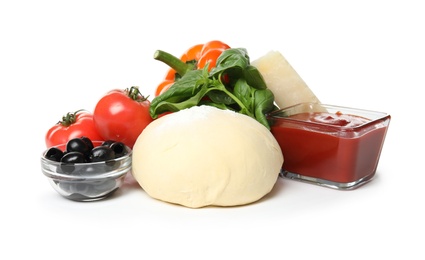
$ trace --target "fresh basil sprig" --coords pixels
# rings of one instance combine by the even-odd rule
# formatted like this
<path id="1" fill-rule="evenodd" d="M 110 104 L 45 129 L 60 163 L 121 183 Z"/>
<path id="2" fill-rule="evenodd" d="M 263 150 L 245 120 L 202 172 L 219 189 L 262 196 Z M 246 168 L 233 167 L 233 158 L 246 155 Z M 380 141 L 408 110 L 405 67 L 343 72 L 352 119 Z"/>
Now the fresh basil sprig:
<path id="1" fill-rule="evenodd" d="M 232 48 L 224 51 L 217 60 L 216 67 L 209 72 L 206 65 L 203 69 L 189 70 L 177 80 L 173 84 L 168 90 L 153 99 L 150 106 L 150 113 L 152 118 L 156 118 L 161 114 L 167 112 L 176 112 L 193 106 L 208 105 L 223 109 L 229 109 L 249 116 L 255 119 L 269 129 L 271 129 L 266 118 L 266 114 L 278 108 L 274 104 L 274 96 L 271 90 L 267 88 L 266 84 L 261 74 L 254 66 L 250 65 L 250 59 L 245 48 Z"/>

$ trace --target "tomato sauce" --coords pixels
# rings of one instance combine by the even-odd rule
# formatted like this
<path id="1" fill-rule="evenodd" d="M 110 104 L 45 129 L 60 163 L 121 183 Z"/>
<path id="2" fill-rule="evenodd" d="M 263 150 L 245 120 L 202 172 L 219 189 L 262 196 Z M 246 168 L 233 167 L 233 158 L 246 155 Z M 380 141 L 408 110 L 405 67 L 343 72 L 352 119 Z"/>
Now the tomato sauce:
<path id="1" fill-rule="evenodd" d="M 381 151 L 389 122 L 389 116 L 373 120 L 359 116 L 338 112 L 333 113 L 323 112 L 306 112 L 284 117 L 274 117 L 271 130 L 282 150 L 284 157 L 282 172 L 287 172 L 313 179 L 318 185 L 322 181 L 328 181 L 337 184 L 356 185 L 356 182 L 364 181 L 372 178 L 376 171 Z"/>

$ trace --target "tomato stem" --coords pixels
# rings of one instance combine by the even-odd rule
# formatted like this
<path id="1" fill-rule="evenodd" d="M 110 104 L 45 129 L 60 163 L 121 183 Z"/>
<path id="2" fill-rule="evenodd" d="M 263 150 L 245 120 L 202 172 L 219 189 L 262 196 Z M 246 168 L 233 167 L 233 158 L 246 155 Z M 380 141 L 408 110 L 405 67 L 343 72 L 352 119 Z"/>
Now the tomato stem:
<path id="1" fill-rule="evenodd" d="M 60 124 L 65 127 L 67 127 L 75 123 L 76 121 L 76 117 L 79 112 L 84 111 L 88 111 L 84 109 L 80 109 L 74 112 L 73 113 L 69 112 L 64 116 L 63 116 L 61 121 L 58 122 L 58 124 Z"/>
<path id="2" fill-rule="evenodd" d="M 63 116 L 61 121 L 58 122 L 62 125 L 62 126 L 67 127 L 73 124 L 76 120 L 76 116 L 77 112 L 73 113 L 69 112 L 64 116 Z"/>
<path id="3" fill-rule="evenodd" d="M 140 91 L 138 87 L 137 86 L 133 86 L 129 89 L 126 89 L 127 95 L 133 100 L 140 102 L 146 101 L 148 98 L 148 96 L 146 97 L 143 96 Z"/>

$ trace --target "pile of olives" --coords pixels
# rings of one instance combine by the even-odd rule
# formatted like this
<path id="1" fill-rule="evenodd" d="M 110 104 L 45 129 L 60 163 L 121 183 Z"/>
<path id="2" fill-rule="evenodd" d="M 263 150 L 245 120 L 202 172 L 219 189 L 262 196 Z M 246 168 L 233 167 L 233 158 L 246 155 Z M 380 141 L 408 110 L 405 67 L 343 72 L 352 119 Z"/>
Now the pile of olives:
<path id="1" fill-rule="evenodd" d="M 49 148 L 45 154 L 45 158 L 53 161 L 65 163 L 85 163 L 106 161 L 115 159 L 123 156 L 127 154 L 128 152 L 125 145 L 121 142 L 111 140 L 103 141 L 100 146 L 94 147 L 93 142 L 89 138 L 85 137 L 77 138 L 70 139 L 66 144 L 65 152 L 56 147 Z"/>

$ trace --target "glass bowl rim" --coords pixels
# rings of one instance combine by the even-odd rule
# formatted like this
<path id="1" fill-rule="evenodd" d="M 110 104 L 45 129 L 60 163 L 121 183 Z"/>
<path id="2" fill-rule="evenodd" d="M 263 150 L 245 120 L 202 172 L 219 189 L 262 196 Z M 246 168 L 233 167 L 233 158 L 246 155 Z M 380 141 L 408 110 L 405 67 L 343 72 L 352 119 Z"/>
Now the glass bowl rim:
<path id="1" fill-rule="evenodd" d="M 97 180 L 101 180 L 106 178 L 110 178 L 115 179 L 120 177 L 130 170 L 132 166 L 132 161 L 133 150 L 129 147 L 127 145 L 125 146 L 128 151 L 128 153 L 123 156 L 109 160 L 105 161 L 82 163 L 74 163 L 72 164 L 59 162 L 47 159 L 44 156 L 47 151 L 53 147 L 59 147 L 67 144 L 60 144 L 51 147 L 43 151 L 40 157 L 42 165 L 42 171 L 45 176 L 49 178 L 61 181 L 80 181 Z M 127 161 L 131 161 L 127 164 L 122 164 L 126 166 L 124 167 L 115 168 L 104 172 L 91 175 L 80 175 L 68 174 L 56 172 L 51 171 L 47 172 L 43 168 L 47 166 L 59 167 L 62 165 L 74 165 L 77 167 L 85 167 L 100 166 L 104 165 L 108 163 L 118 163 Z M 102 141 L 92 141 L 95 142 L 104 142 Z M 123 171 L 116 171 L 120 169 Z"/>
<path id="2" fill-rule="evenodd" d="M 355 131 L 362 128 L 366 127 L 380 120 L 384 121 L 388 119 L 391 119 L 391 115 L 387 113 L 372 110 L 355 108 L 351 107 L 337 105 L 333 105 L 321 103 L 313 102 L 304 102 L 282 108 L 280 108 L 267 114 L 266 117 L 269 120 L 274 120 L 281 119 L 293 122 L 302 124 L 307 126 L 310 125 L 321 126 L 325 127 L 329 129 L 335 129 L 341 131 Z M 364 113 L 375 114 L 377 117 L 373 119 L 370 119 L 370 121 L 359 125 L 351 126 L 344 126 L 330 125 L 325 123 L 315 122 L 311 122 L 299 119 L 290 118 L 286 116 L 277 116 L 280 114 L 284 113 L 285 110 L 289 110 L 294 108 L 304 106 L 302 105 L 306 105 L 310 106 L 315 105 L 319 105 L 328 108 L 343 110 L 347 111 L 347 110 L 363 112 Z"/>

